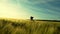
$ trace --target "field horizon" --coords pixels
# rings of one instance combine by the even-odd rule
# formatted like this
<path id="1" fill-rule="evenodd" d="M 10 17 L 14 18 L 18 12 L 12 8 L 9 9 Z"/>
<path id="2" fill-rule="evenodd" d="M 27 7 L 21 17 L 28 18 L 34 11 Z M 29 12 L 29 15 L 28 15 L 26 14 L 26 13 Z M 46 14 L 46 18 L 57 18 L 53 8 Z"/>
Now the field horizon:
<path id="1" fill-rule="evenodd" d="M 34 19 L 33 21 L 29 19 L 14 19 L 10 18 L 12 19 L 8 18 L 1 18 L 0 21 L 0 34 L 60 34 L 60 20 L 36 20 Z"/>
<path id="2" fill-rule="evenodd" d="M 60 22 L 60 20 L 48 19 L 34 19 L 32 20 L 41 21 L 55 21 Z M 1 19 L 5 19 L 10 20 L 8 19 L 13 20 L 30 20 L 30 18 L 28 19 L 24 19 L 18 18 L 20 19 L 14 18 L 0 18 Z"/>

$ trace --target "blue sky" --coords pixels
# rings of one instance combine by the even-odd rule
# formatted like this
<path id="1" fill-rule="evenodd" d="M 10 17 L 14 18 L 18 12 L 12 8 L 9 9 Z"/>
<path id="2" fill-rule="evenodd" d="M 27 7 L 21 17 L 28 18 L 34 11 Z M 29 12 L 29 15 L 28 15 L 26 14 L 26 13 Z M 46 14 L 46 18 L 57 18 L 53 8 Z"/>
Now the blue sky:
<path id="1" fill-rule="evenodd" d="M 0 14 L 1 16 L 0 17 L 15 18 L 21 19 L 19 18 L 23 19 L 26 19 L 30 17 L 31 16 L 35 17 L 35 19 L 46 19 L 51 20 L 49 19 L 56 20 L 60 20 L 60 0 L 0 0 L 0 6 L 1 4 L 0 8 L 1 6 L 0 10 Z M 2 8 L 2 9 L 1 10 L 1 8 Z"/>

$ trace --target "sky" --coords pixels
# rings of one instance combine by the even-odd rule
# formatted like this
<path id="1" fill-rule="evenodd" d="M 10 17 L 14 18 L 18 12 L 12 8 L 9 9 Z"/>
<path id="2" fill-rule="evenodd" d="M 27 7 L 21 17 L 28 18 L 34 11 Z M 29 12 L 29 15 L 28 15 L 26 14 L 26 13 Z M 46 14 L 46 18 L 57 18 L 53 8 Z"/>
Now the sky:
<path id="1" fill-rule="evenodd" d="M 60 20 L 60 0 L 0 0 L 0 17 L 6 18 L 4 17 L 9 18 L 23 19 L 29 19 L 31 15 L 32 16 L 36 19 L 40 19 L 51 20 Z"/>

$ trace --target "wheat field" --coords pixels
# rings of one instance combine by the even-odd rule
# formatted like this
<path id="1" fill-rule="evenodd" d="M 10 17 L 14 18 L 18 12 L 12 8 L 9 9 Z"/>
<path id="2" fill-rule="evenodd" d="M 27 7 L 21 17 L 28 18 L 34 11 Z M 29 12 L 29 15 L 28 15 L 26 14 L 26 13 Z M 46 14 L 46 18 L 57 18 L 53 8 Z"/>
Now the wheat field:
<path id="1" fill-rule="evenodd" d="M 39 21 L 33 20 L 35 21 L 27 20 L 21 20 L 9 19 L 11 20 L 7 19 L 0 19 L 0 34 L 60 34 L 60 22 L 56 22 L 48 21 Z"/>

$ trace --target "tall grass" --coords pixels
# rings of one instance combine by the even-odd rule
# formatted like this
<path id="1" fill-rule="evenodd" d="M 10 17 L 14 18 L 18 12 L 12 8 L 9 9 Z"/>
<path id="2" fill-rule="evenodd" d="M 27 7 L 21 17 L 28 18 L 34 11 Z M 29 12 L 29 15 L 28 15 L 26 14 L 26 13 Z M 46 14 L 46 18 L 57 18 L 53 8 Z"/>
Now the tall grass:
<path id="1" fill-rule="evenodd" d="M 0 34 L 60 34 L 60 22 L 55 22 L 43 21 L 36 21 L 24 20 L 18 20 L 20 21 L 16 20 L 18 21 L 7 20 L 1 19 L 0 22 Z"/>

